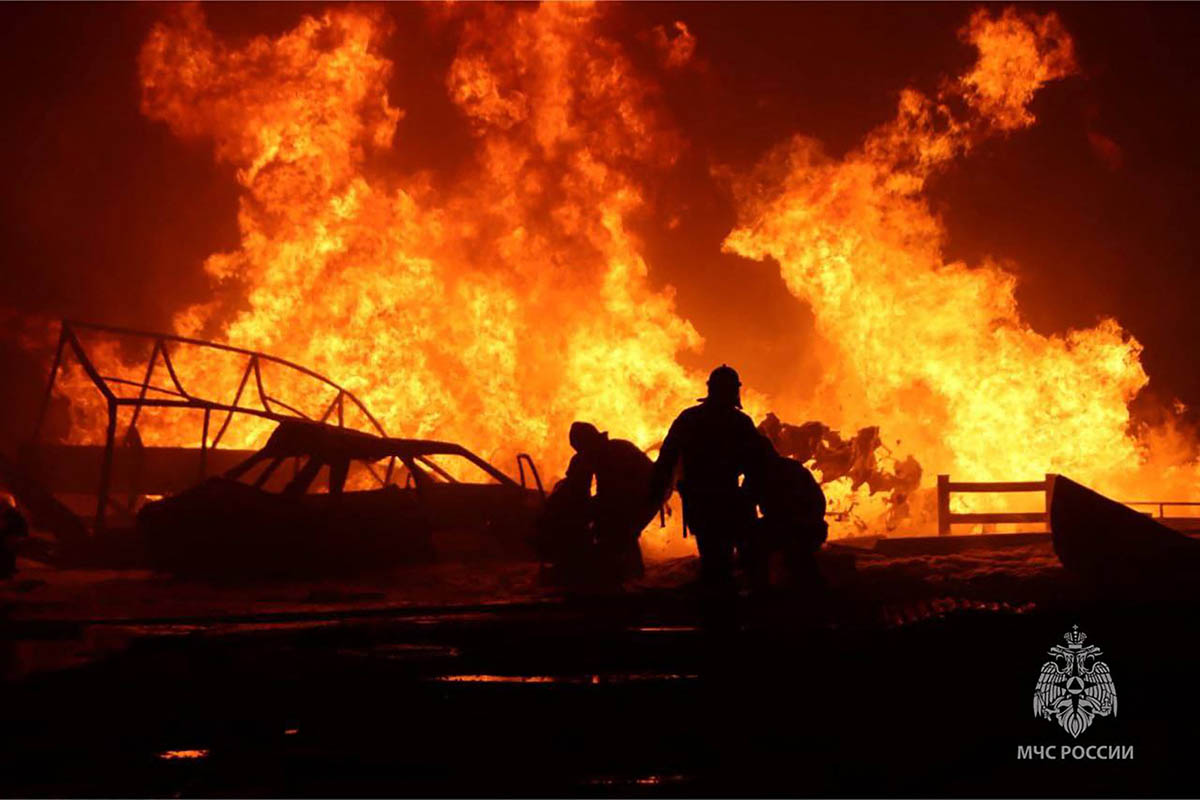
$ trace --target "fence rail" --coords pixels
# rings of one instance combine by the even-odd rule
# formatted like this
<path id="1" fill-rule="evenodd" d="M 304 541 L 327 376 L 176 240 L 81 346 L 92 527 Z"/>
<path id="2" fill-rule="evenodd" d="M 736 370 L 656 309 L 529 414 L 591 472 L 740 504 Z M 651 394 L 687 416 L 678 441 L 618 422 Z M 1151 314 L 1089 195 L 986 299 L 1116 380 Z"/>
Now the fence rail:
<path id="1" fill-rule="evenodd" d="M 1046 474 L 1042 481 L 1006 482 L 951 481 L 949 475 L 938 475 L 937 491 L 938 513 L 938 534 L 942 536 L 949 535 L 953 524 L 970 524 L 1041 523 L 1049 525 L 1050 487 L 1055 474 Z M 955 493 L 1013 493 L 1018 492 L 1043 492 L 1043 512 L 954 513 L 950 511 L 950 496 Z M 1200 525 L 1200 515 L 1181 517 L 1166 517 L 1167 507 L 1200 507 L 1200 501 L 1150 501 L 1120 501 L 1129 507 L 1148 506 L 1157 507 L 1157 515 L 1152 511 L 1142 512 L 1175 527 L 1186 524 Z"/>
<path id="2" fill-rule="evenodd" d="M 1054 476 L 1047 473 L 1042 481 L 1014 482 L 952 482 L 949 475 L 940 474 L 937 484 L 938 518 L 938 534 L 942 536 L 949 535 L 953 524 L 1022 523 L 1039 523 L 1048 524 L 1050 487 Z M 1042 492 L 1044 496 L 1044 511 L 1037 512 L 951 513 L 950 508 L 951 493 L 1013 493 L 1017 492 Z"/>
<path id="3" fill-rule="evenodd" d="M 1167 519 L 1165 512 L 1165 507 L 1170 506 L 1200 507 L 1200 501 L 1125 501 L 1125 504 L 1131 506 L 1157 506 L 1158 510 L 1157 519 Z"/>

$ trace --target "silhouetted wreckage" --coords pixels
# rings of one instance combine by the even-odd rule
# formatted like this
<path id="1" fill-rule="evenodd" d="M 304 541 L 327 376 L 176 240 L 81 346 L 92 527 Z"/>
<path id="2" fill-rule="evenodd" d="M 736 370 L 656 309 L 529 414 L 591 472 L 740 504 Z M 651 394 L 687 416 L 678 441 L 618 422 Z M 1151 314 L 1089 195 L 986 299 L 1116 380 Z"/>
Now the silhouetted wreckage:
<path id="1" fill-rule="evenodd" d="M 456 443 L 388 438 L 378 421 L 355 395 L 314 371 L 271 355 L 204 340 L 64 321 L 40 416 L 17 462 L 0 459 L 0 478 L 30 513 L 36 527 L 55 533 L 62 562 L 150 564 L 176 572 L 218 575 L 323 572 L 370 569 L 442 555 L 496 557 L 529 554 L 533 519 L 544 497 L 535 465 L 527 454 L 518 455 L 519 482 Z M 67 445 L 42 442 L 45 417 L 66 359 L 73 357 L 103 402 L 107 417 L 104 445 Z M 245 359 L 236 391 L 228 398 L 207 397 L 182 381 L 175 361 L 183 350 Z M 145 446 L 137 427 L 142 410 L 167 408 L 202 414 L 198 447 Z M 81 337 L 93 334 L 149 354 L 141 381 L 103 374 Z M 234 419 L 241 415 L 269 420 L 278 426 L 259 452 L 218 447 Z M 271 387 L 266 367 L 291 374 L 279 386 L 293 386 L 299 378 L 325 390 L 323 413 L 311 417 Z M 151 382 L 160 364 L 170 381 L 166 386 Z M 132 411 L 124 431 L 118 429 L 119 412 Z"/>
<path id="2" fill-rule="evenodd" d="M 1049 479 L 1048 509 L 1054 549 L 1064 567 L 1102 591 L 1123 593 L 1131 591 L 1130 598 L 1157 592 L 1175 592 L 1183 588 L 1193 595 L 1196 575 L 1200 572 L 1200 542 L 1133 508 L 1110 499 L 1061 475 L 1051 475 Z"/>
<path id="3" fill-rule="evenodd" d="M 857 491 L 864 483 L 872 494 L 887 492 L 890 509 L 884 520 L 887 530 L 895 529 L 909 514 L 908 502 L 912 493 L 919 488 L 922 472 L 920 465 L 910 454 L 890 471 L 880 465 L 877 456 L 878 451 L 891 452 L 883 445 L 878 426 L 863 427 L 851 438 L 843 439 L 839 432 L 818 421 L 811 421 L 798 425 L 783 422 L 772 412 L 759 425 L 759 431 L 769 439 L 780 454 L 794 459 L 803 464 L 811 463 L 820 472 L 822 485 L 847 477 L 851 479 L 851 489 Z M 840 510 L 841 515 L 852 517 L 853 508 Z"/>
<path id="4" fill-rule="evenodd" d="M 265 446 L 232 469 L 176 496 L 148 503 L 137 514 L 137 529 L 145 541 L 152 566 L 176 574 L 281 576 L 345 574 L 449 557 L 531 558 L 533 523 L 543 502 L 540 490 L 525 488 L 467 449 L 453 443 L 381 437 L 313 422 L 281 421 Z M 370 468 L 385 464 L 382 475 Z"/>
<path id="5" fill-rule="evenodd" d="M 357 396 L 322 375 L 295 363 L 263 353 L 205 340 L 64 320 L 40 412 L 28 445 L 21 451 L 20 466 L 27 477 L 57 494 L 94 496 L 94 516 L 84 519 L 94 530 L 131 523 L 140 497 L 179 491 L 244 459 L 249 452 L 218 448 L 234 420 L 241 415 L 279 422 L 310 419 L 295 400 L 288 402 L 272 389 L 267 366 L 286 374 L 280 385 L 304 381 L 324 391 L 329 401 L 315 421 L 346 428 L 348 413 L 355 412 L 362 426 L 384 436 L 383 428 Z M 72 357 L 102 402 L 106 413 L 104 445 L 58 445 L 41 441 L 54 389 Z M 137 425 L 146 409 L 166 409 L 202 414 L 197 447 L 145 447 Z M 205 396 L 203 387 L 185 386 L 175 362 L 181 356 L 202 359 L 229 356 L 229 366 L 241 366 L 241 376 L 231 397 Z M 110 358 L 101 364 L 92 357 L 88 336 L 120 347 L 122 354 L 148 351 L 141 380 L 104 373 L 100 370 L 118 371 Z M 166 386 L 152 382 L 160 363 L 170 381 Z M 123 431 L 119 429 L 120 413 L 131 412 Z"/>
<path id="6" fill-rule="evenodd" d="M 594 500 L 568 480 L 547 501 L 531 457 L 518 455 L 516 480 L 458 444 L 390 437 L 356 396 L 314 371 L 269 355 L 197 339 L 64 321 L 42 408 L 30 442 L 14 461 L 0 453 L 0 479 L 34 529 L 55 534 L 58 542 L 47 552 L 42 538 L 8 536 L 25 551 L 30 543 L 61 563 L 148 565 L 176 573 L 219 577 L 346 573 L 441 558 L 545 558 L 534 540 L 538 521 L 555 520 L 594 540 Z M 822 484 L 849 477 L 852 488 L 889 493 L 889 527 L 906 517 L 908 498 L 920 484 L 921 468 L 911 456 L 886 469 L 876 455 L 884 449 L 878 427 L 864 428 L 848 439 L 818 421 L 791 426 L 770 413 L 757 428 L 772 444 L 778 469 L 773 478 L 764 473 L 746 487 L 762 512 L 746 552 L 787 550 L 800 571 L 824 540 L 824 495 L 805 464 L 819 472 Z M 1141 513 L 1057 475 L 1047 477 L 1047 514 L 1057 554 L 1068 570 L 1104 587 L 1181 586 L 1200 568 L 1200 543 Z M 41 436 L 56 382 L 68 358 L 75 358 L 108 415 L 103 446 L 44 443 Z M 183 348 L 197 348 L 245 360 L 231 398 L 206 397 L 185 384 L 175 366 Z M 145 446 L 137 426 L 142 411 L 157 407 L 201 414 L 197 447 Z M 86 333 L 137 345 L 122 351 L 148 353 L 141 381 L 104 373 L 80 338 Z M 328 390 L 320 413 L 310 417 L 271 388 L 266 365 L 298 375 Z M 267 443 L 257 451 L 218 447 L 234 417 L 258 417 L 277 425 Z M 637 510 L 637 531 L 650 519 L 652 507 Z M 152 382 L 157 366 L 166 372 L 167 385 Z M 750 565 L 761 577 L 762 559 Z"/>

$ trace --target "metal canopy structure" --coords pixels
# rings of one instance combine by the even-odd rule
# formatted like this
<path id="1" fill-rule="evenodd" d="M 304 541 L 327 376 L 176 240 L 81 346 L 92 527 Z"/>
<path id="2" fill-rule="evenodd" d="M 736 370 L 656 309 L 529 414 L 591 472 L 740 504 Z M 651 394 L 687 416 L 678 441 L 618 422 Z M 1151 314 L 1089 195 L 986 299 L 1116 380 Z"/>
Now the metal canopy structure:
<path id="1" fill-rule="evenodd" d="M 202 473 L 208 451 L 219 444 L 235 414 L 246 414 L 279 422 L 299 419 L 345 427 L 347 403 L 362 413 L 365 419 L 380 436 L 386 436 L 383 427 L 355 395 L 319 373 L 289 361 L 263 353 L 205 340 L 102 325 L 64 320 L 42 403 L 34 429 L 31 444 L 38 444 L 56 382 L 63 366 L 64 356 L 69 350 L 107 404 L 107 422 L 97 504 L 96 528 L 103 529 L 111 479 L 113 455 L 117 440 L 117 414 L 122 407 L 133 408 L 132 417 L 122 439 L 124 445 L 141 446 L 136 423 L 143 407 L 187 409 L 202 412 L 203 420 L 199 444 Z M 229 353 L 246 358 L 240 380 L 231 400 L 208 398 L 184 386 L 175 367 L 172 352 L 184 345 Z M 276 365 L 319 382 L 335 392 L 334 397 L 319 417 L 311 418 L 293 404 L 267 393 L 261 368 L 264 363 Z M 98 334 L 126 344 L 142 343 L 152 346 L 141 382 L 102 373 L 79 337 L 81 333 Z M 152 385 L 151 380 L 160 358 L 170 380 L 170 386 Z M 125 386 L 137 387 L 137 396 L 121 396 L 117 390 Z M 222 418 L 214 436 L 209 437 L 214 412 Z M 253 389 L 246 391 L 252 377 Z"/>

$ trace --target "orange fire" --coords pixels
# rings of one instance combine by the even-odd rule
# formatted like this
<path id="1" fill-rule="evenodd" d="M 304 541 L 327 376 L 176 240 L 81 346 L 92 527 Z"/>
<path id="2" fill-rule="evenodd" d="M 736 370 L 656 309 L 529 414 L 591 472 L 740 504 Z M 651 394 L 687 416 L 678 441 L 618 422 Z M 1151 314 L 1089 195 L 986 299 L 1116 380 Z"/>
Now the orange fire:
<path id="1" fill-rule="evenodd" d="M 567 454 L 564 432 L 573 419 L 594 419 L 644 446 L 655 444 L 674 412 L 695 396 L 697 380 L 677 364 L 675 353 L 701 344 L 695 329 L 675 314 L 671 297 L 647 287 L 647 268 L 626 219 L 642 205 L 642 192 L 628 165 L 651 170 L 671 164 L 679 142 L 652 109 L 653 88 L 637 77 L 617 46 L 595 34 L 597 8 L 552 3 L 533 10 L 496 8 L 465 24 L 463 40 L 445 81 L 448 93 L 472 125 L 478 144 L 474 165 L 453 187 L 435 187 L 425 175 L 397 181 L 370 174 L 371 152 L 405 143 L 385 87 L 392 65 L 378 53 L 388 28 L 379 12 L 333 8 L 275 39 L 259 38 L 236 50 L 216 41 L 195 6 L 154 29 L 141 55 L 145 113 L 182 135 L 211 137 L 218 157 L 234 164 L 244 193 L 239 214 L 242 247 L 210 258 L 205 267 L 216 281 L 245 287 L 247 307 L 233 315 L 223 333 L 230 340 L 311 366 L 358 394 L 393 434 L 463 441 L 490 457 L 527 448 L 560 469 Z M 216 305 L 180 313 L 176 328 L 193 333 L 222 318 Z"/>
<path id="2" fill-rule="evenodd" d="M 220 299 L 177 314 L 178 333 L 209 335 L 310 366 L 358 395 L 393 435 L 456 440 L 503 464 L 521 449 L 536 454 L 549 474 L 561 473 L 569 453 L 564 433 L 573 419 L 588 419 L 647 448 L 658 443 L 675 413 L 695 400 L 705 377 L 682 367 L 678 356 L 702 346 L 700 334 L 675 311 L 671 291 L 651 287 L 640 241 L 629 231 L 649 183 L 672 166 L 684 142 L 659 108 L 658 90 L 599 28 L 602 6 L 550 3 L 535 7 L 498 6 L 467 15 L 445 88 L 475 134 L 474 160 L 448 184 L 423 173 L 398 177 L 375 166 L 375 155 L 405 145 L 403 116 L 386 91 L 393 64 L 381 53 L 392 27 L 381 9 L 339 6 L 303 19 L 291 32 L 232 45 L 215 37 L 197 6 L 183 6 L 152 30 L 140 56 L 144 113 L 183 137 L 210 140 L 217 158 L 234 166 L 241 190 L 239 247 L 205 262 Z M 793 138 L 738 184 L 741 222 L 725 241 L 725 249 L 753 259 L 777 260 L 789 290 L 812 307 L 821 336 L 823 376 L 814 401 L 749 394 L 747 408 L 757 419 L 769 408 L 790 422 L 817 418 L 844 430 L 878 423 L 896 459 L 912 453 L 924 467 L 926 487 L 939 471 L 974 480 L 1026 480 L 1054 470 L 1125 497 L 1167 474 L 1190 482 L 1194 473 L 1172 452 L 1179 440 L 1168 432 L 1155 432 L 1158 449 L 1130 435 L 1129 401 L 1146 383 L 1137 345 L 1112 319 L 1065 336 L 1040 336 L 1022 320 L 1014 298 L 1015 278 L 996 264 L 945 263 L 943 227 L 923 194 L 927 181 L 989 136 L 1009 134 L 1035 122 L 1028 105 L 1041 86 L 1076 72 L 1072 41 L 1055 15 L 975 12 L 962 34 L 979 52 L 973 68 L 931 97 L 909 88 L 901 93 L 897 115 L 842 159 L 830 158 L 812 139 Z M 882 498 L 851 493 L 848 483 L 827 486 L 833 504 L 871 520 L 888 510 Z M 680 21 L 672 38 L 658 28 L 666 65 L 678 69 L 702 46 Z M 178 422 L 148 416 L 138 425 L 147 444 L 178 440 Z M 192 379 L 220 383 L 226 396 L 240 375 L 207 362 Z M 286 393 L 316 415 L 329 400 L 298 383 Z M 251 424 L 223 444 L 248 447 L 266 427 Z"/>
<path id="3" fill-rule="evenodd" d="M 1113 319 L 1063 336 L 1040 336 L 1021 318 L 1014 296 L 1016 278 L 996 264 L 947 263 L 943 256 L 945 231 L 922 192 L 929 177 L 969 151 L 980 140 L 1034 123 L 1028 104 L 1040 86 L 1075 72 L 1072 42 L 1055 15 L 1039 16 L 1008 10 L 998 16 L 976 11 L 962 35 L 979 50 L 975 66 L 932 99 L 910 89 L 902 92 L 896 118 L 868 134 L 861 146 L 839 161 L 825 156 L 817 142 L 798 137 L 775 153 L 743 188 L 743 222 L 726 239 L 725 248 L 752 259 L 775 258 L 790 290 L 812 306 L 824 342 L 818 405 L 829 423 L 851 426 L 874 422 L 922 462 L 928 480 L 939 471 L 971 480 L 1028 480 L 1059 471 L 1126 498 L 1148 484 L 1137 472 L 1150 459 L 1145 444 L 1130 436 L 1128 403 L 1148 381 L 1139 361 L 1140 347 Z"/>

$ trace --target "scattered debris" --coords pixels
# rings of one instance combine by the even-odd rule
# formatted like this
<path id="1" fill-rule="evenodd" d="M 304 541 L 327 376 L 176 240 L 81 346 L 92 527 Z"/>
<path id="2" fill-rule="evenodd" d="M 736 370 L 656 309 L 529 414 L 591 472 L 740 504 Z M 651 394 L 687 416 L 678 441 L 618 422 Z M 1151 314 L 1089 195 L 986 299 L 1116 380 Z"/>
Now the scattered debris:
<path id="1" fill-rule="evenodd" d="M 921 466 L 911 455 L 897 461 L 890 471 L 879 464 L 879 451 L 890 457 L 891 452 L 882 442 L 878 425 L 862 428 L 851 439 L 843 439 L 839 432 L 818 421 L 810 421 L 798 426 L 781 421 L 774 413 L 769 413 L 758 428 L 772 442 L 779 453 L 808 465 L 820 474 L 820 483 L 827 484 L 845 477 L 851 478 L 851 488 L 856 491 L 865 483 L 871 495 L 887 491 L 890 508 L 883 521 L 886 530 L 893 530 L 910 515 L 909 502 L 911 494 L 919 488 L 922 474 Z"/>

